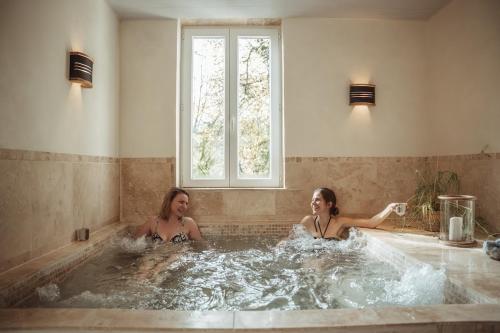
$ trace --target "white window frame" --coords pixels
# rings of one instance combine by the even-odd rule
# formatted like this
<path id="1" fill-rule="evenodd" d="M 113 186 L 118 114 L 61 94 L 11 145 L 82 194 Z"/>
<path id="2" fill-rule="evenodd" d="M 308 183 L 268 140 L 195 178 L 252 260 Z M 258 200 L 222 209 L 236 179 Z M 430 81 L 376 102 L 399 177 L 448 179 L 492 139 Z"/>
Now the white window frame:
<path id="1" fill-rule="evenodd" d="M 198 187 L 202 188 L 211 187 L 217 188 L 282 187 L 282 114 L 281 109 L 282 101 L 281 78 L 281 42 L 279 28 L 273 27 L 250 28 L 214 27 L 207 28 L 197 27 L 185 27 L 182 32 L 181 79 L 181 93 L 180 122 L 181 138 L 180 179 L 182 187 Z M 226 42 L 225 54 L 226 58 L 225 67 L 225 123 L 224 127 L 225 143 L 224 179 L 191 179 L 191 68 L 192 40 L 193 36 L 217 36 L 224 37 Z M 237 159 L 237 89 L 238 79 L 237 64 L 238 54 L 237 41 L 239 36 L 247 36 L 251 37 L 266 36 L 271 39 L 271 94 L 270 161 L 270 178 L 238 178 Z"/>

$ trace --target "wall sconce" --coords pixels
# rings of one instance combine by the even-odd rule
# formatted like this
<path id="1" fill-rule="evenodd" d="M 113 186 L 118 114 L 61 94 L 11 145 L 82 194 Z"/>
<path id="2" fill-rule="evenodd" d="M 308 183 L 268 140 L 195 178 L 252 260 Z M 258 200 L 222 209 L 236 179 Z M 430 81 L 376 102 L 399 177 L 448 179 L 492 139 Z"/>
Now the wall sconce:
<path id="1" fill-rule="evenodd" d="M 69 69 L 69 79 L 71 82 L 80 83 L 82 88 L 93 88 L 92 82 L 93 64 L 93 60 L 87 55 L 83 53 L 79 52 L 70 52 Z"/>
<path id="2" fill-rule="evenodd" d="M 350 84 L 349 101 L 349 105 L 375 105 L 375 85 L 369 84 Z"/>

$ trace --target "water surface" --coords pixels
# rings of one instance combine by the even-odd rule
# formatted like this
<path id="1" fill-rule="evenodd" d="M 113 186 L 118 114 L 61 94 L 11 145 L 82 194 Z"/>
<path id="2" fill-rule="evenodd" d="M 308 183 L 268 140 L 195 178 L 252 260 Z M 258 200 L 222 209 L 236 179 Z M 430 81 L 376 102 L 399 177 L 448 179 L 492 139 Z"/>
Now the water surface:
<path id="1" fill-rule="evenodd" d="M 64 282 L 58 285 L 52 284 L 38 289 L 36 295 L 21 306 L 28 307 L 61 307 L 202 310 L 290 310 L 348 308 L 362 308 L 371 306 L 441 304 L 443 300 L 444 272 L 427 266 L 415 266 L 401 273 L 386 263 L 376 260 L 366 249 L 366 240 L 359 232 L 353 231 L 347 240 L 341 241 L 315 240 L 300 227 L 296 226 L 286 241 L 267 238 L 252 238 L 232 237 L 204 242 L 190 242 L 180 245 L 149 242 L 145 239 L 117 238 L 102 255 L 92 259 L 71 273 Z"/>

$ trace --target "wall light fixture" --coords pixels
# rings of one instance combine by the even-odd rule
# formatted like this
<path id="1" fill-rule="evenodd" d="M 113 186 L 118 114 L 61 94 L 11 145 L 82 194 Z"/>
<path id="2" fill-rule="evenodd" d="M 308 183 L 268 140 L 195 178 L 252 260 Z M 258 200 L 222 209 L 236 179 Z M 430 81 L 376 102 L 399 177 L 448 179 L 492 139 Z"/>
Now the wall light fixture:
<path id="1" fill-rule="evenodd" d="M 69 62 L 69 79 L 71 82 L 80 83 L 82 88 L 92 88 L 93 86 L 92 82 L 93 66 L 93 60 L 87 55 L 81 52 L 73 52 L 73 51 L 68 54 L 70 55 Z"/>
<path id="2" fill-rule="evenodd" d="M 349 105 L 375 105 L 375 85 L 369 84 L 350 84 L 349 101 Z"/>

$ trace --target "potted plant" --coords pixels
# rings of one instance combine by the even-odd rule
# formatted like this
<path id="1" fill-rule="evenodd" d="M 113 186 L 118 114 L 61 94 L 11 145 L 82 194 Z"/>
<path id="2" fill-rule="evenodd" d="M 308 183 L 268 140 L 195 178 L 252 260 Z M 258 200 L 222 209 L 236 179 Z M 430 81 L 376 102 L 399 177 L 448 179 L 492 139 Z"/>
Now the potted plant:
<path id="1" fill-rule="evenodd" d="M 460 181 L 457 173 L 450 170 L 439 170 L 436 172 L 427 169 L 422 172 L 416 169 L 417 179 L 415 193 L 408 201 L 408 219 L 415 222 L 425 230 L 432 231 L 439 231 L 440 225 L 440 204 L 438 196 L 445 194 L 457 194 L 460 188 Z"/>

